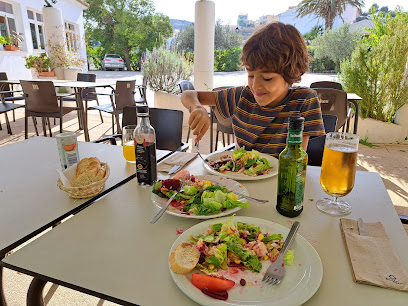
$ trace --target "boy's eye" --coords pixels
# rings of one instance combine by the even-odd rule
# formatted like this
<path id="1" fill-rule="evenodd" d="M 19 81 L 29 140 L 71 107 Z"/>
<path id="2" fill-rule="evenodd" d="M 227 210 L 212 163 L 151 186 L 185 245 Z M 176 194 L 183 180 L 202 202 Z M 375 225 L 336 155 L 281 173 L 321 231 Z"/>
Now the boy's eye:
<path id="1" fill-rule="evenodd" d="M 248 75 L 248 78 L 254 78 L 254 76 L 252 75 Z"/>
<path id="2" fill-rule="evenodd" d="M 264 81 L 270 81 L 274 78 L 264 78 Z"/>

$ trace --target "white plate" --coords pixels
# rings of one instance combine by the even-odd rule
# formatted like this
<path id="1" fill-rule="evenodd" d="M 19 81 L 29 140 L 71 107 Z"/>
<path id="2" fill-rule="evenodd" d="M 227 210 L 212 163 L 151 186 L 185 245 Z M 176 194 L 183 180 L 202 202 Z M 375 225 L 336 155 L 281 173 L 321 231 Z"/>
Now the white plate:
<path id="1" fill-rule="evenodd" d="M 242 173 L 237 173 L 231 172 L 221 173 L 215 170 L 206 163 L 203 163 L 203 167 L 212 174 L 229 178 L 236 180 L 259 180 L 269 178 L 274 176 L 278 174 L 278 170 L 279 160 L 274 157 L 268 154 L 260 153 L 260 158 L 265 158 L 269 161 L 272 166 L 272 169 L 270 169 L 270 172 L 264 175 L 254 176 L 249 176 Z M 233 151 L 225 151 L 227 152 L 222 152 L 211 155 L 207 157 L 210 161 L 218 161 L 222 155 L 223 156 L 228 155 L 232 157 Z"/>
<path id="2" fill-rule="evenodd" d="M 195 176 L 199 181 L 207 180 L 217 184 L 221 186 L 225 186 L 229 190 L 234 192 L 235 191 L 241 193 L 245 195 L 249 195 L 247 189 L 241 184 L 231 179 L 210 175 L 204 175 L 202 176 Z M 208 219 L 220 217 L 228 215 L 236 212 L 242 208 L 238 207 L 224 211 L 220 213 L 211 215 L 204 215 L 200 216 L 193 214 L 188 215 L 184 213 L 170 205 L 166 212 L 166 213 L 180 217 L 186 218 L 201 219 Z M 164 206 L 168 199 L 166 198 L 162 198 L 153 193 L 152 194 L 151 198 L 154 204 L 161 208 Z M 243 202 L 248 200 L 242 199 Z"/>
<path id="3" fill-rule="evenodd" d="M 261 273 L 257 273 L 250 271 L 240 271 L 236 274 L 231 274 L 228 272 L 222 272 L 226 278 L 236 281 L 236 285 L 228 291 L 229 298 L 225 301 L 214 299 L 204 294 L 191 283 L 191 273 L 200 273 L 196 269 L 185 275 L 177 274 L 171 271 L 169 266 L 170 273 L 174 281 L 181 290 L 194 301 L 202 305 L 266 305 L 270 306 L 277 305 L 300 305 L 304 303 L 312 297 L 318 289 L 321 283 L 323 275 L 323 268 L 322 263 L 318 254 L 310 243 L 298 233 L 291 247 L 294 251 L 294 264 L 291 266 L 286 266 L 286 274 L 282 281 L 279 285 L 273 286 L 262 282 L 263 276 L 271 261 L 262 261 L 263 266 Z M 263 232 L 281 234 L 285 237 L 289 234 L 289 229 L 279 224 L 266 220 L 251 217 L 235 216 L 234 222 L 238 221 L 255 225 L 260 227 Z M 227 218 L 222 218 L 215 220 L 207 220 L 196 225 L 184 232 L 179 236 L 171 247 L 170 255 L 178 245 L 183 242 L 189 242 L 190 235 L 194 236 L 205 233 L 209 225 L 224 222 Z M 241 278 L 246 279 L 246 286 L 241 286 L 239 282 Z"/>

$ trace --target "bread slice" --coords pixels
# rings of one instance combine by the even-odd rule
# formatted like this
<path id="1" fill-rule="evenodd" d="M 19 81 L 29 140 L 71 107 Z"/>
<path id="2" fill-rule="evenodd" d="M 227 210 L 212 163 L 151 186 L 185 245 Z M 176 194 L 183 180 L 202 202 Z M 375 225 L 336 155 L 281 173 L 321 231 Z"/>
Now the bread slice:
<path id="1" fill-rule="evenodd" d="M 100 180 L 104 178 L 106 171 L 105 167 L 103 166 L 97 158 L 87 158 L 82 160 L 77 164 L 77 168 L 76 175 L 73 179 L 71 183 L 73 187 L 85 186 L 91 184 Z"/>
<path id="2" fill-rule="evenodd" d="M 186 274 L 194 269 L 198 262 L 200 257 L 200 253 L 195 247 L 188 243 L 180 243 L 177 247 L 169 256 L 170 268 L 173 272 L 180 274 Z"/>

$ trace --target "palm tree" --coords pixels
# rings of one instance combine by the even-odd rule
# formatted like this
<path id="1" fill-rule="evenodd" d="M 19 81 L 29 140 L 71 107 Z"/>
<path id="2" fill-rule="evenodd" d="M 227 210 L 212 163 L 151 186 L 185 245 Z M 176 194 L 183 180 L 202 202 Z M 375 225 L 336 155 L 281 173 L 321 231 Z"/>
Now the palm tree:
<path id="1" fill-rule="evenodd" d="M 302 0 L 297 9 L 297 17 L 303 17 L 313 13 L 325 20 L 325 29 L 332 29 L 334 20 L 336 16 L 341 16 L 345 9 L 347 3 L 354 6 L 361 10 L 361 7 L 364 6 L 364 0 Z"/>

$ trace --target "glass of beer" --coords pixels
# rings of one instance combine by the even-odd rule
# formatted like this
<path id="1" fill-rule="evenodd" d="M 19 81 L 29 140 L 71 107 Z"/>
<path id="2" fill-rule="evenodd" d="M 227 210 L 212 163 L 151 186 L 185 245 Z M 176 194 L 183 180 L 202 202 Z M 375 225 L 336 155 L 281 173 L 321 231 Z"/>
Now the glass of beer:
<path id="1" fill-rule="evenodd" d="M 322 188 L 332 198 L 325 198 L 317 201 L 317 207 L 323 212 L 334 215 L 342 215 L 349 214 L 352 210 L 351 205 L 338 198 L 345 196 L 350 193 L 354 186 L 359 136 L 352 134 L 341 132 L 331 132 L 326 135 L 326 139 L 321 169 L 320 183 Z"/>
<path id="2" fill-rule="evenodd" d="M 131 163 L 135 163 L 135 148 L 134 144 L 133 133 L 136 127 L 135 125 L 129 125 L 122 128 L 122 137 L 123 155 L 127 162 Z"/>

